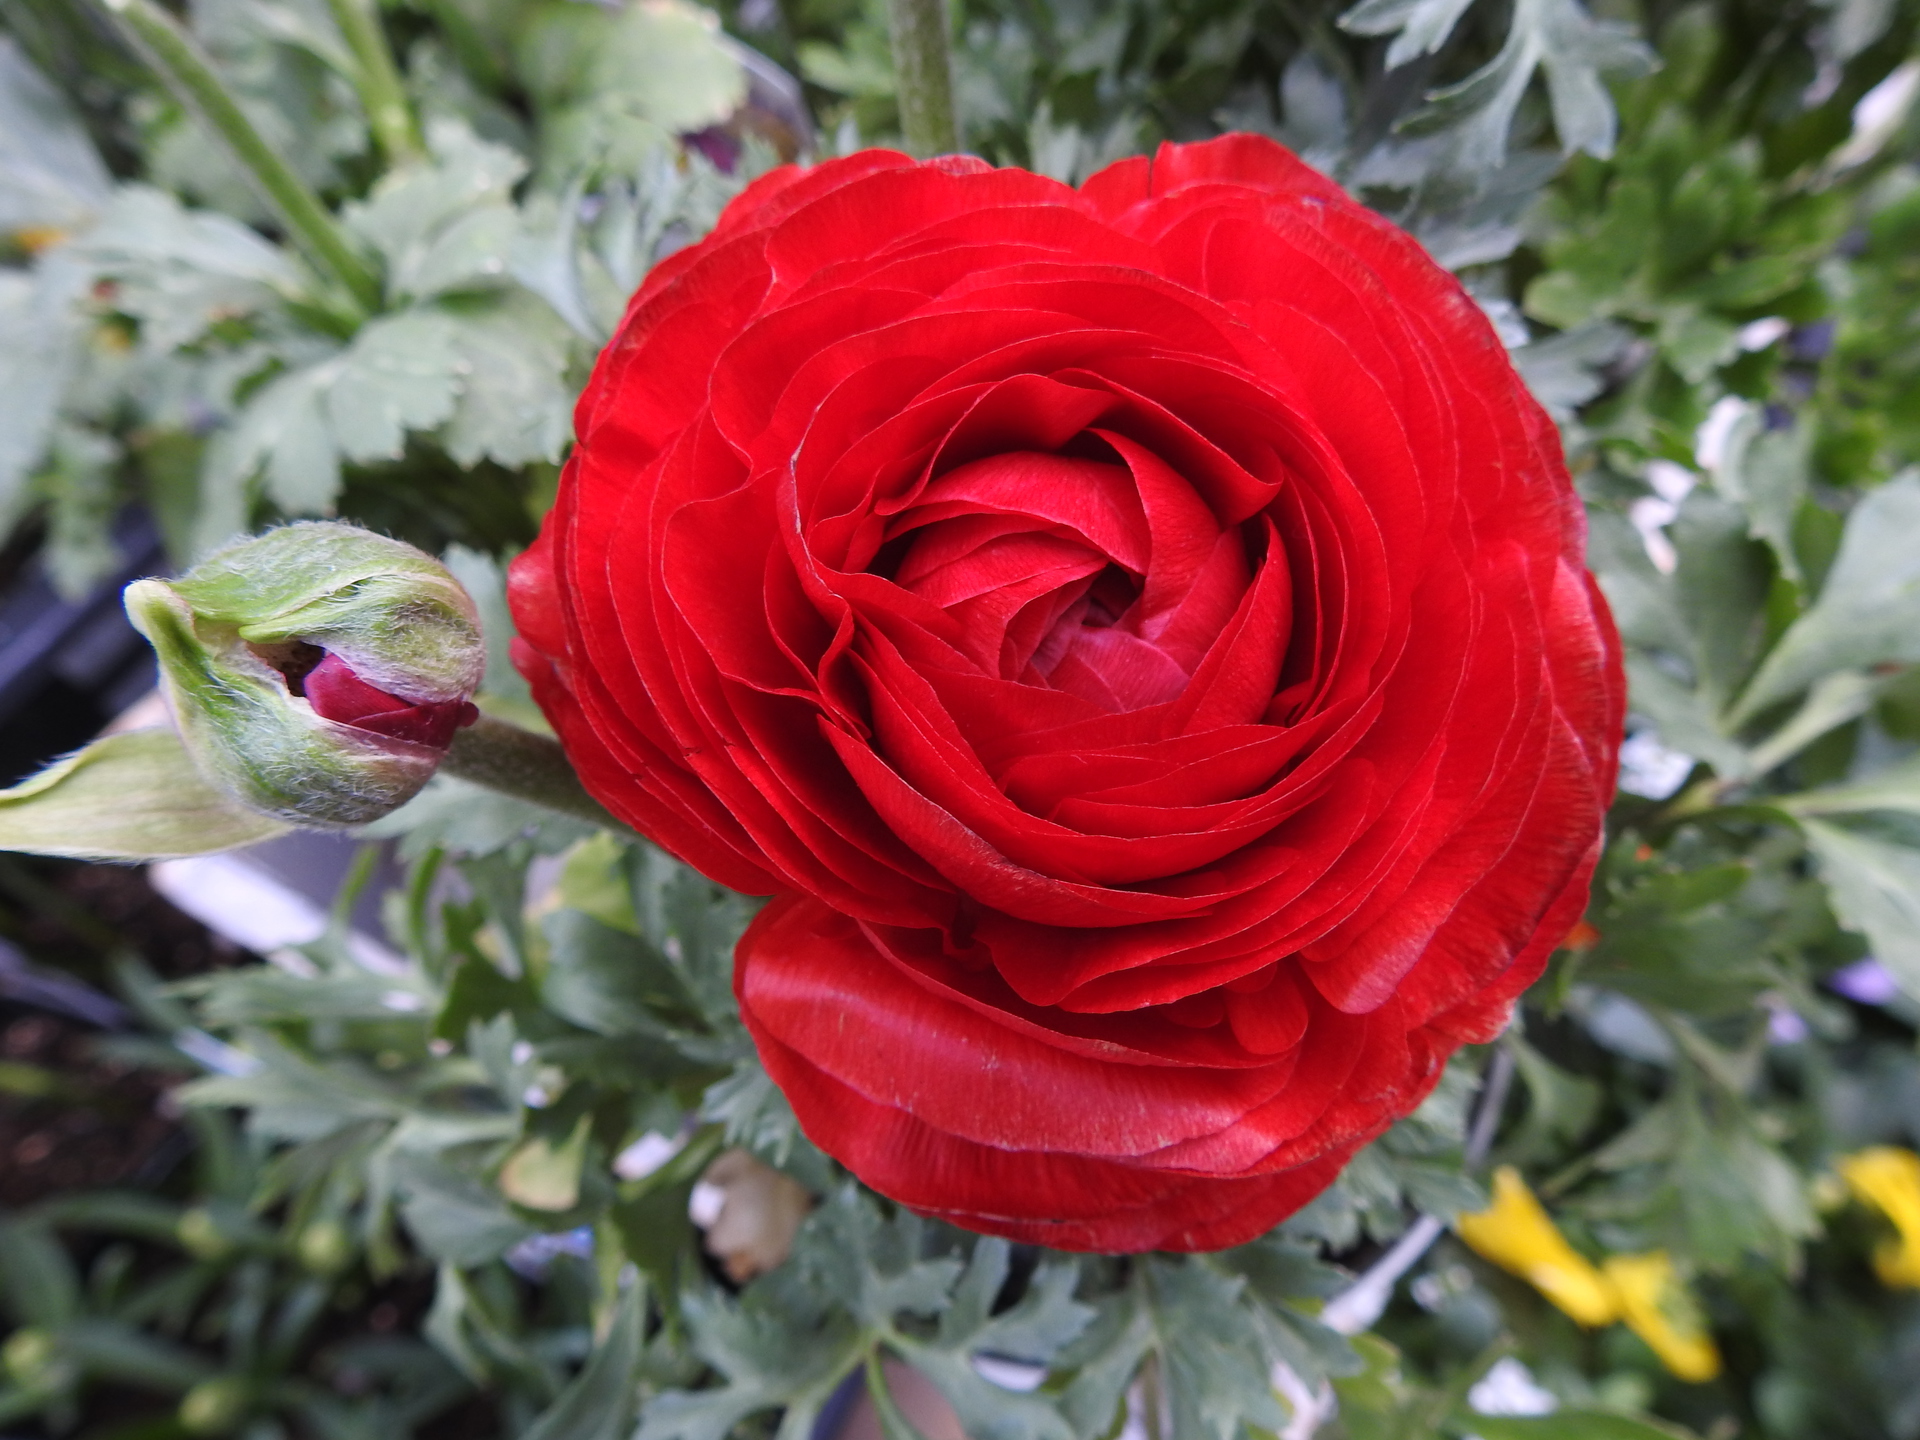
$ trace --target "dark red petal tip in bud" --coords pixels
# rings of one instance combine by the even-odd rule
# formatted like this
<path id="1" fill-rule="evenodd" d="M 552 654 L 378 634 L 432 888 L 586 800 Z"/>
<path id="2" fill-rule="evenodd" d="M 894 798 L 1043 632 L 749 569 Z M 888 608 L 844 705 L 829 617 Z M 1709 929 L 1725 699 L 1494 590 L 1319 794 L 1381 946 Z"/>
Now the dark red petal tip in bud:
<path id="1" fill-rule="evenodd" d="M 480 712 L 467 700 L 415 704 L 363 682 L 339 655 L 330 653 L 303 678 L 303 693 L 317 715 L 334 722 L 440 750 L 448 749 L 455 731 L 476 721 Z"/>

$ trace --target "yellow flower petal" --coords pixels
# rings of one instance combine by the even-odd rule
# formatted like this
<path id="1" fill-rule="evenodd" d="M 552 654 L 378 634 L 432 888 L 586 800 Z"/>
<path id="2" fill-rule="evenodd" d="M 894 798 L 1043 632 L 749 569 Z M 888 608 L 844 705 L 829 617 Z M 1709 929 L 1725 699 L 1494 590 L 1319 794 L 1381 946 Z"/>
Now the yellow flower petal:
<path id="1" fill-rule="evenodd" d="M 1696 1300 L 1679 1278 L 1664 1250 L 1640 1255 L 1608 1257 L 1603 1270 L 1618 1296 L 1624 1323 L 1649 1346 L 1676 1377 L 1699 1384 L 1720 1374 L 1721 1359 Z"/>
<path id="2" fill-rule="evenodd" d="M 1883 1283 L 1891 1287 L 1920 1287 L 1920 1154 L 1898 1147 L 1877 1145 L 1843 1158 L 1837 1168 L 1856 1198 L 1879 1209 L 1894 1226 L 1898 1236 L 1879 1246 L 1874 1257 L 1875 1269 Z"/>
<path id="3" fill-rule="evenodd" d="M 1455 1228 L 1461 1239 L 1483 1258 L 1528 1281 L 1551 1302 L 1583 1326 L 1598 1327 L 1619 1318 L 1619 1302 L 1609 1281 L 1588 1261 L 1575 1251 L 1556 1227 L 1513 1167 L 1504 1165 L 1493 1174 L 1492 1205 L 1485 1211 L 1458 1216 Z"/>

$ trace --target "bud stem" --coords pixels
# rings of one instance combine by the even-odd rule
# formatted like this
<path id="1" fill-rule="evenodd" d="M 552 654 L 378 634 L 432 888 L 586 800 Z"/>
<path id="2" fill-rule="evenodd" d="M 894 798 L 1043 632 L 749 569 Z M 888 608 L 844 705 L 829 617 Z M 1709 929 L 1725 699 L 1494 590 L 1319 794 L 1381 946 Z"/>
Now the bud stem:
<path id="1" fill-rule="evenodd" d="M 356 61 L 356 86 L 377 144 L 390 164 L 416 158 L 423 153 L 419 130 L 373 0 L 328 0 L 328 6 Z"/>
<path id="2" fill-rule="evenodd" d="M 185 104 L 202 118 L 223 139 L 296 240 L 320 269 L 341 284 L 365 313 L 377 310 L 382 295 L 376 278 L 334 223 L 320 199 L 259 134 L 224 86 L 208 59 L 175 19 L 150 0 L 102 0 L 131 41 Z"/>
<path id="3" fill-rule="evenodd" d="M 484 715 L 472 726 L 457 732 L 441 768 L 443 773 L 586 821 L 594 825 L 619 830 L 626 829 L 586 792 L 557 741 Z"/>
<path id="4" fill-rule="evenodd" d="M 918 158 L 956 152 L 958 147 L 952 95 L 952 80 L 947 31 L 946 0 L 889 0 L 890 33 L 902 130 L 908 150 Z"/>

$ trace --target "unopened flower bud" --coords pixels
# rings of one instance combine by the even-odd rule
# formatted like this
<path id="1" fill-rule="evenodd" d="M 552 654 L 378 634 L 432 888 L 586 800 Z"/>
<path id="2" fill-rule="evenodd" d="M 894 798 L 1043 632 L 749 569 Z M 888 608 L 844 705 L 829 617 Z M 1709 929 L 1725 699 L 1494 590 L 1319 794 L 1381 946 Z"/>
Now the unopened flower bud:
<path id="1" fill-rule="evenodd" d="M 408 545 L 333 521 L 285 526 L 219 551 L 179 580 L 139 580 L 125 592 L 128 613 L 159 655 L 162 682 L 186 747 L 203 773 L 255 810 L 307 826 L 353 826 L 379 818 L 414 796 L 437 769 L 456 730 L 478 718 L 470 699 L 484 670 L 484 648 L 472 599 L 439 561 Z"/>

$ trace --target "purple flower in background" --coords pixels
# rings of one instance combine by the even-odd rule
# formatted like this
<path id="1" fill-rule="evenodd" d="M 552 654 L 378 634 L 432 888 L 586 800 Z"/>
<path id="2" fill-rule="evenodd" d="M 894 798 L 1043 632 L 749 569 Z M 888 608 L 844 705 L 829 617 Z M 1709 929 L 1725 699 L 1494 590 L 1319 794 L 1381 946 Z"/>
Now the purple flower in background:
<path id="1" fill-rule="evenodd" d="M 1888 1004 L 1900 995 L 1899 987 L 1891 974 L 1876 958 L 1868 956 L 1836 971 L 1827 977 L 1827 985 L 1836 992 L 1860 1003 L 1879 1006 Z"/>

